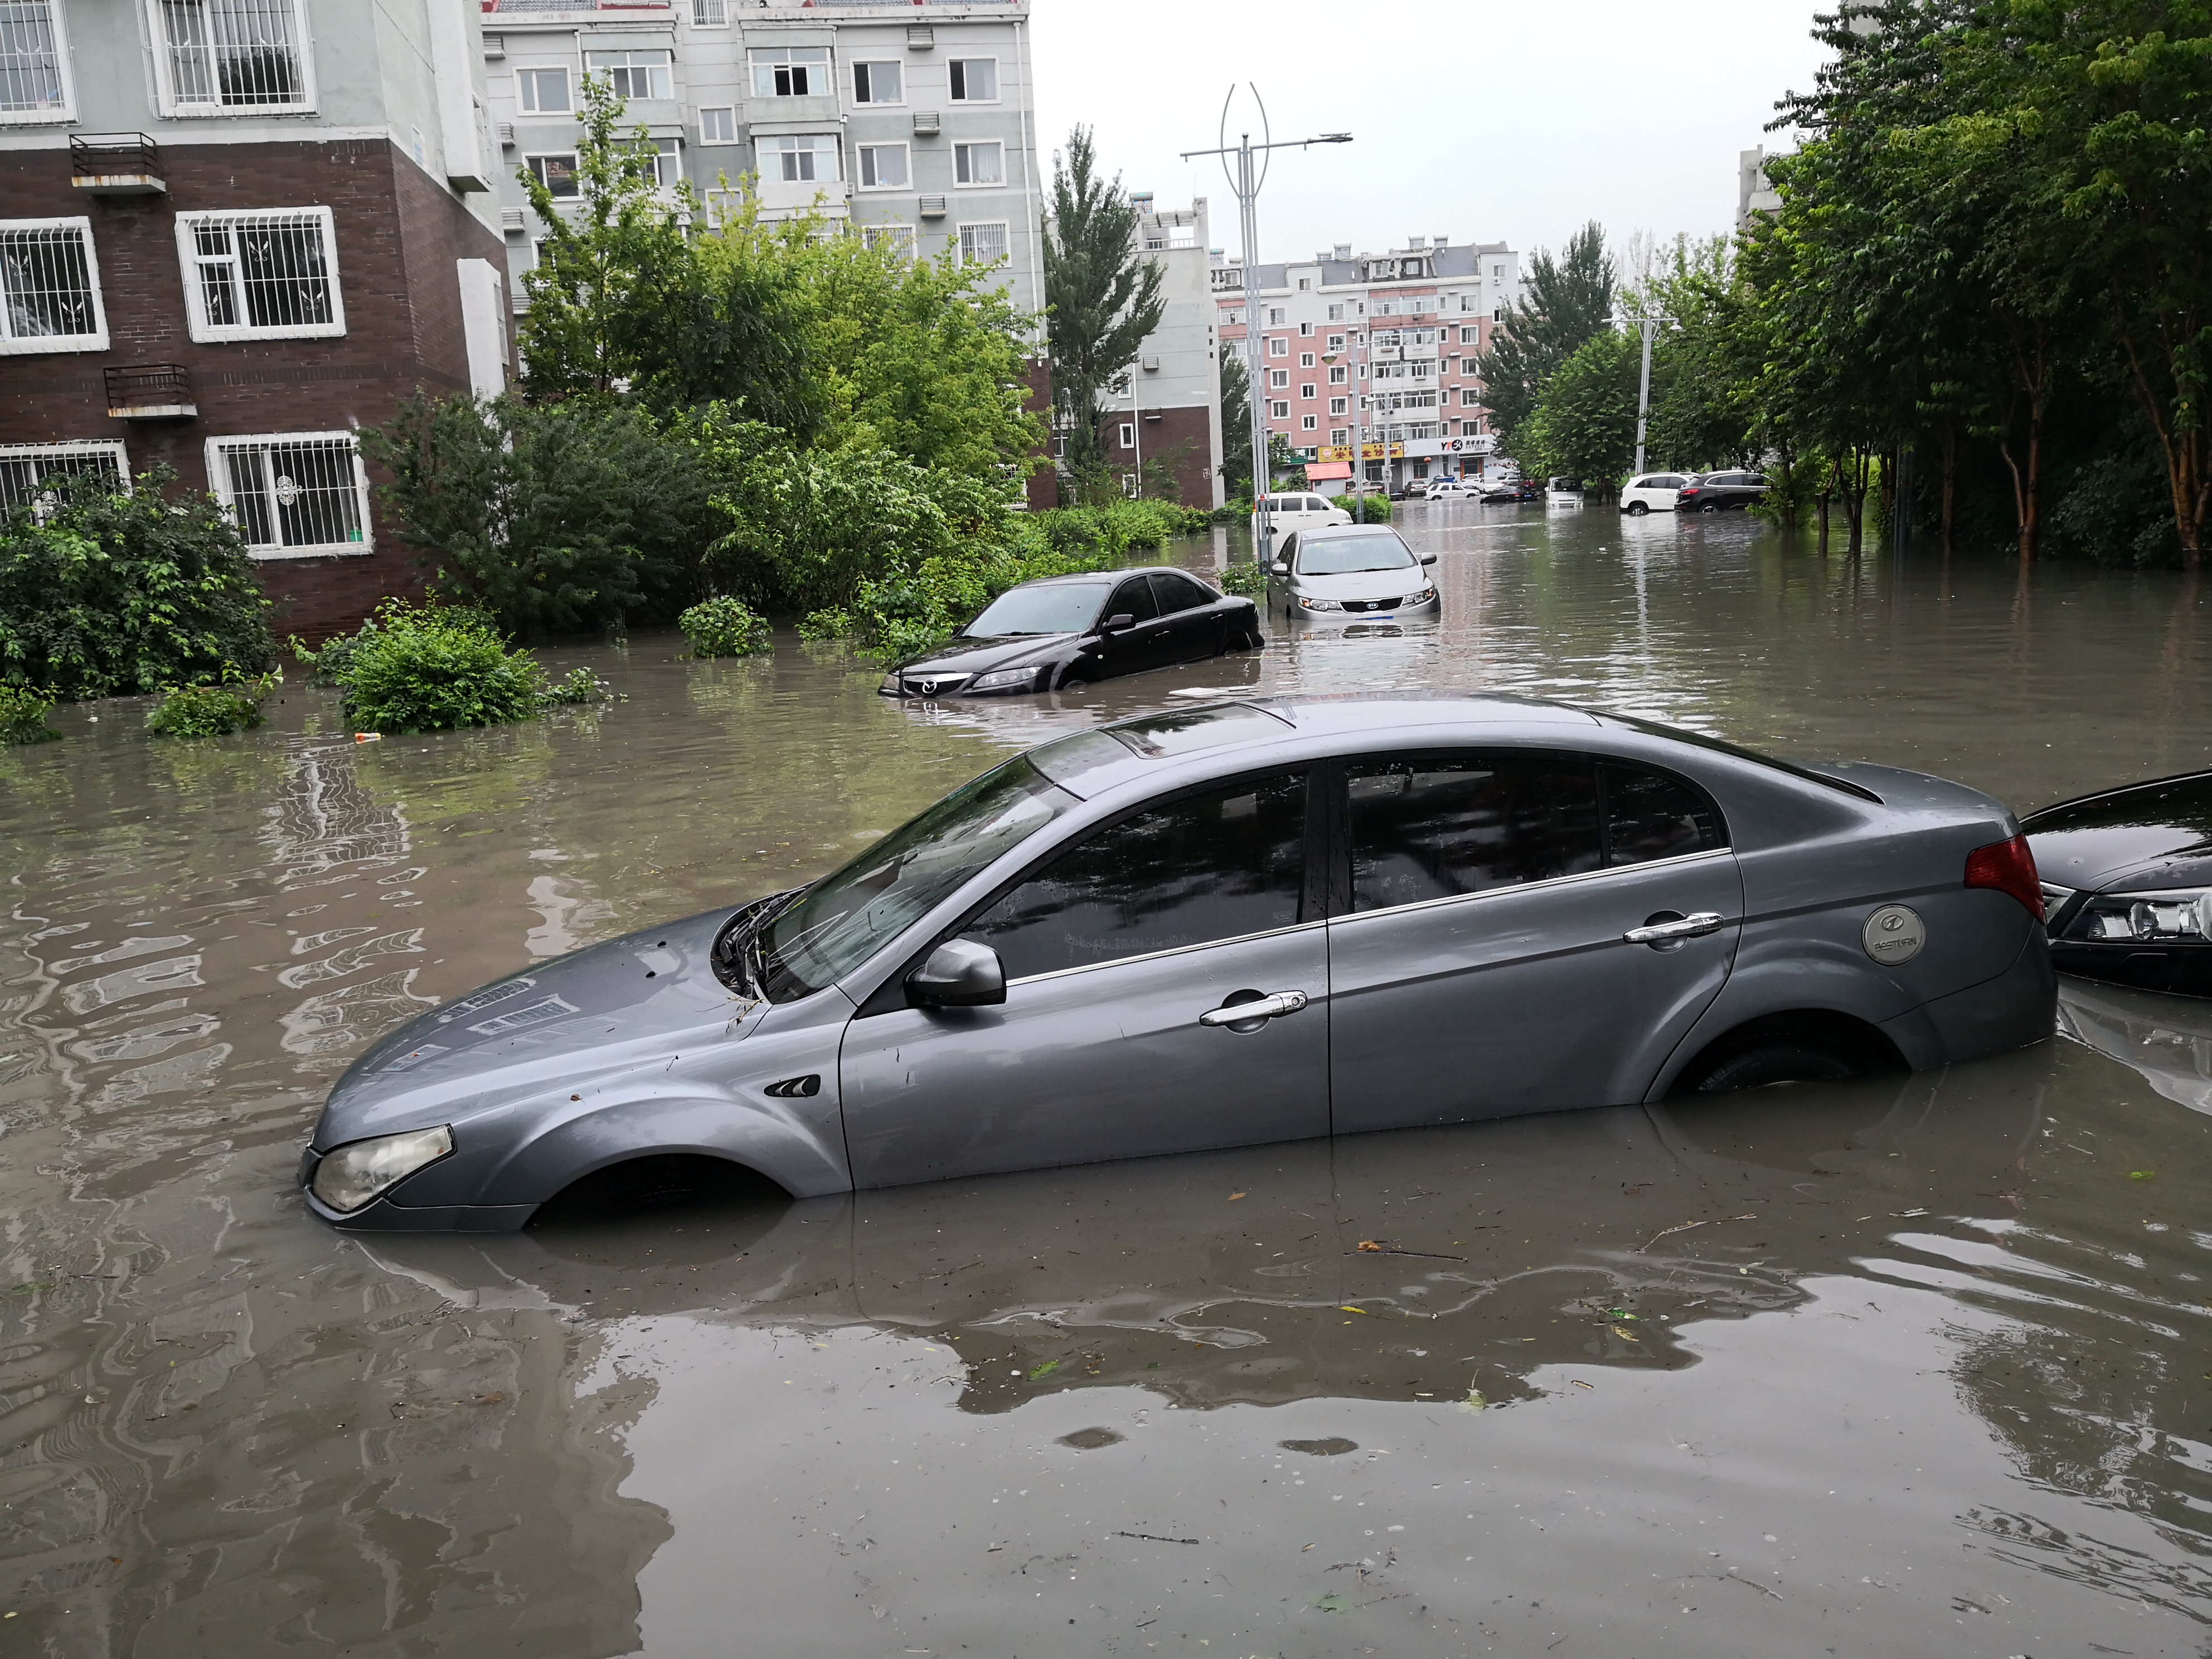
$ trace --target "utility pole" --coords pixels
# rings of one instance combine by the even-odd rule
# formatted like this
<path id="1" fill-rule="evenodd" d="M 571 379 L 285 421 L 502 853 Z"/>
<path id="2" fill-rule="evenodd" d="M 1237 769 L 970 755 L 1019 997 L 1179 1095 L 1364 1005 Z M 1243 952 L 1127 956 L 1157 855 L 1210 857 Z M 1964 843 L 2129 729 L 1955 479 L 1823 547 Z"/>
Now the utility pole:
<path id="1" fill-rule="evenodd" d="M 1654 339 L 1656 329 L 1664 319 L 1658 316 L 1639 315 L 1620 318 L 1616 320 L 1638 323 L 1641 331 L 1642 349 L 1641 377 L 1633 474 L 1641 475 L 1645 469 L 1651 368 Z"/>
<path id="2" fill-rule="evenodd" d="M 1261 142 L 1255 144 L 1248 132 L 1233 146 L 1226 143 L 1226 123 L 1234 87 L 1224 103 L 1217 149 L 1182 153 L 1182 160 L 1218 155 L 1238 201 L 1243 256 L 1249 423 L 1251 430 L 1254 500 L 1260 510 L 1261 526 L 1255 556 L 1264 566 L 1273 562 L 1270 450 L 1261 327 L 1257 198 L 1265 179 L 1269 152 L 1280 149 L 1305 149 L 1314 144 L 1351 143 L 1350 133 L 1330 133 L 1302 141 L 1271 142 L 1263 104 L 1253 86 L 1255 101 L 1260 103 L 1262 129 Z"/>

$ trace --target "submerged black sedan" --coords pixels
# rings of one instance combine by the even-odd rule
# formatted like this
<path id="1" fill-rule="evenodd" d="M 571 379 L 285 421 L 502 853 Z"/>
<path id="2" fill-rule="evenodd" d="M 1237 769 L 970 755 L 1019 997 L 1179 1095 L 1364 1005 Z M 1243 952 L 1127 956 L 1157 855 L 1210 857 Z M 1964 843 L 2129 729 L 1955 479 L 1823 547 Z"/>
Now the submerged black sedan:
<path id="1" fill-rule="evenodd" d="M 1251 599 L 1217 592 L 1182 570 L 1165 568 L 1047 578 L 1021 585 L 1000 595 L 945 646 L 898 667 L 878 687 L 884 696 L 926 699 L 1071 690 L 1096 681 L 1194 661 L 1262 645 L 1260 617 Z"/>
<path id="2" fill-rule="evenodd" d="M 2063 973 L 2165 992 L 2212 998 L 2212 770 L 2118 787 L 2046 807 L 2022 820 L 2042 881 L 2055 965 Z"/>

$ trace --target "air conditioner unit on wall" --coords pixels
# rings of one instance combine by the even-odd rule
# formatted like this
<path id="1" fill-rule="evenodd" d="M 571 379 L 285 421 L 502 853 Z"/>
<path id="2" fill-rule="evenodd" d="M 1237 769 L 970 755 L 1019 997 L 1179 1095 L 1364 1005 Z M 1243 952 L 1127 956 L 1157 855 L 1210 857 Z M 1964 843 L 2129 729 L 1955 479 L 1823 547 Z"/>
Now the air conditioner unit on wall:
<path id="1" fill-rule="evenodd" d="M 501 226 L 504 232 L 510 234 L 521 234 L 526 228 L 524 210 L 516 206 L 501 209 Z"/>
<path id="2" fill-rule="evenodd" d="M 918 136 L 936 136 L 941 131 L 941 120 L 939 112 L 933 111 L 916 111 L 913 117 L 913 131 Z"/>
<path id="3" fill-rule="evenodd" d="M 935 43 L 933 26 L 929 24 L 908 25 L 907 31 L 907 43 L 910 50 L 924 50 L 933 48 Z"/>
<path id="4" fill-rule="evenodd" d="M 947 198 L 941 195 L 925 195 L 919 198 L 918 210 L 921 217 L 943 217 L 947 216 Z"/>
<path id="5" fill-rule="evenodd" d="M 501 145 L 505 148 L 513 148 L 516 143 L 515 128 L 512 122 L 503 121 L 498 124 L 498 136 Z"/>

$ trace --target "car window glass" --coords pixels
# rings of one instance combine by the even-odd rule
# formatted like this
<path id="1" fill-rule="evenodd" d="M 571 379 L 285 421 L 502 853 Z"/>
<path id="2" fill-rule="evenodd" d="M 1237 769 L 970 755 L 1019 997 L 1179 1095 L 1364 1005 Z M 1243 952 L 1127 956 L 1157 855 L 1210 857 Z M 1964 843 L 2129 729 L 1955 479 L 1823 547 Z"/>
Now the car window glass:
<path id="1" fill-rule="evenodd" d="M 1370 573 L 1413 568 L 1418 562 L 1395 532 L 1382 531 L 1366 534 L 1328 538 L 1308 545 L 1301 551 L 1296 568 L 1303 574 L 1337 574 Z"/>
<path id="2" fill-rule="evenodd" d="M 1742 482 L 1749 485 L 1765 487 L 1769 481 L 1762 475 L 1752 473 L 1742 475 Z"/>
<path id="3" fill-rule="evenodd" d="M 1054 860 L 975 919 L 963 936 L 998 951 L 1009 980 L 1285 927 L 1301 921 L 1306 813 L 1304 775 L 1286 774 L 1218 789 L 1140 814 L 1101 831 Z"/>
<path id="4" fill-rule="evenodd" d="M 1363 911 L 1503 888 L 1596 869 L 1602 857 L 1595 768 L 1584 757 L 1467 752 L 1358 762 L 1347 768 L 1353 909 Z"/>
<path id="5" fill-rule="evenodd" d="M 1188 578 L 1175 573 L 1152 573 L 1151 580 L 1162 614 L 1170 614 L 1198 607 L 1209 603 L 1212 596 Z"/>
<path id="6" fill-rule="evenodd" d="M 1607 762 L 1600 769 L 1603 781 L 1607 864 L 1617 866 L 1689 854 L 1725 847 L 1728 841 L 1717 809 L 1703 792 L 1682 780 L 1650 769 Z"/>
<path id="7" fill-rule="evenodd" d="M 1156 618 L 1159 612 L 1151 588 L 1143 576 L 1138 576 L 1123 583 L 1115 592 L 1107 608 L 1106 616 L 1128 614 L 1137 624 Z"/>

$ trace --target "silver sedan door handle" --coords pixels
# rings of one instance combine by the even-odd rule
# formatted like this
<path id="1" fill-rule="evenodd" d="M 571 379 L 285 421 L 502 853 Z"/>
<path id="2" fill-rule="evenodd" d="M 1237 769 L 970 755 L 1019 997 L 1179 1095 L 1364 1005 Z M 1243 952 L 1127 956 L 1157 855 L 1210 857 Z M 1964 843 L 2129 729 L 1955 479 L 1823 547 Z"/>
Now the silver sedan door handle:
<path id="1" fill-rule="evenodd" d="M 1659 944 L 1709 934 L 1717 931 L 1726 925 L 1725 918 L 1718 913 L 1705 912 L 1692 914 L 1675 921 L 1629 929 L 1622 937 L 1625 942 L 1646 945 Z"/>
<path id="2" fill-rule="evenodd" d="M 1302 1011 L 1309 1005 L 1310 999 L 1304 991 L 1290 990 L 1219 1007 L 1200 1015 L 1200 1024 L 1214 1028 L 1236 1028 L 1249 1024 L 1255 1026 L 1267 1019 Z"/>

